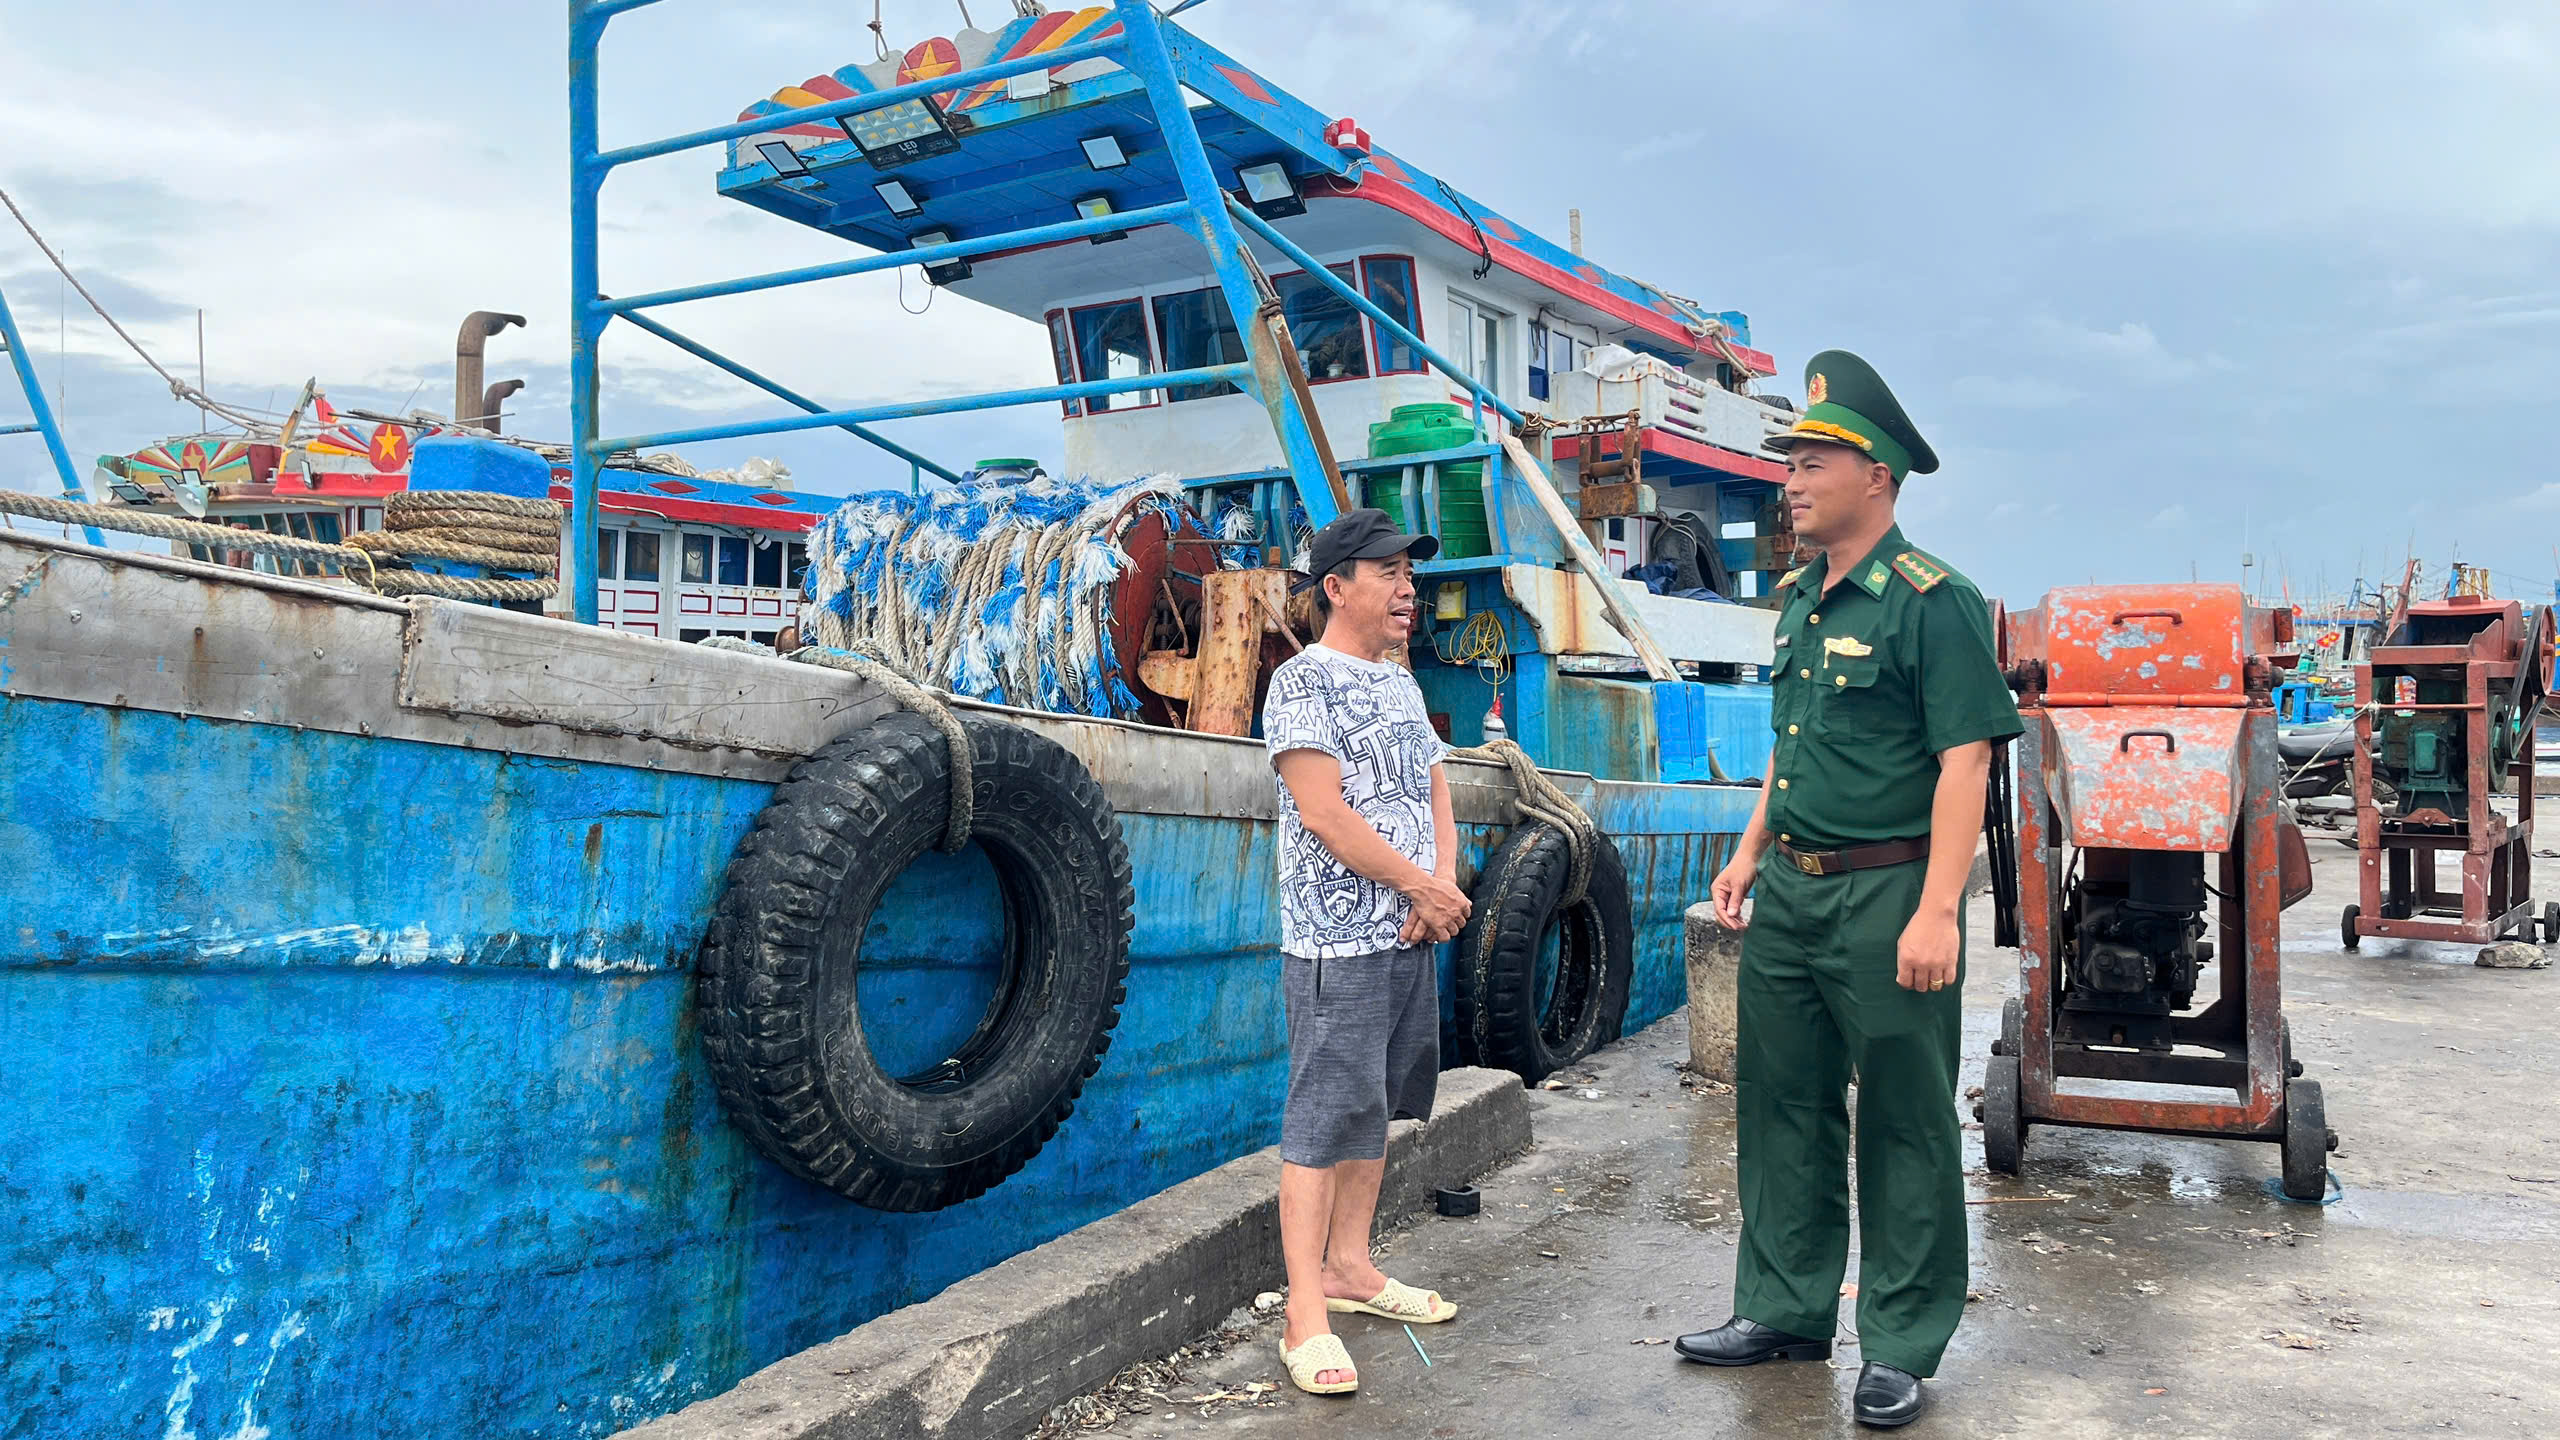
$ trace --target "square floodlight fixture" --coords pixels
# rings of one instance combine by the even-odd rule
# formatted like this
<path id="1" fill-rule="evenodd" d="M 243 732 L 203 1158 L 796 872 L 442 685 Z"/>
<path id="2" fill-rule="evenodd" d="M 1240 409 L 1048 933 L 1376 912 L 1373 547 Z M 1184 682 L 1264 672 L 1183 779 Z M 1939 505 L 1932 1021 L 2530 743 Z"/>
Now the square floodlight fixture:
<path id="1" fill-rule="evenodd" d="M 941 109 L 928 96 L 838 118 L 838 125 L 876 167 L 885 170 L 959 150 L 959 141 Z"/>
<path id="2" fill-rule="evenodd" d="M 1090 167 L 1097 171 L 1109 171 L 1125 167 L 1130 161 L 1116 136 L 1104 134 L 1086 138 L 1081 141 L 1081 146 Z"/>
<path id="3" fill-rule="evenodd" d="M 125 503 L 135 505 L 146 505 L 154 503 L 154 497 L 141 486 L 130 481 L 115 481 L 109 487 L 116 498 Z"/>
<path id="4" fill-rule="evenodd" d="M 895 178 L 876 183 L 873 187 L 894 218 L 910 218 L 922 213 L 921 203 L 904 183 Z"/>
<path id="5" fill-rule="evenodd" d="M 195 468 L 183 468 L 180 473 L 180 478 L 183 483 L 193 486 L 201 487 L 203 483 L 202 471 Z"/>
<path id="6" fill-rule="evenodd" d="M 1076 214 L 1083 219 L 1100 219 L 1116 214 L 1115 208 L 1107 195 L 1095 194 L 1078 199 L 1075 203 Z M 1090 237 L 1091 243 L 1100 244 L 1126 239 L 1128 232 L 1124 230 L 1115 230 L 1096 234 Z"/>
<path id="7" fill-rule="evenodd" d="M 924 272 L 929 282 L 938 286 L 951 285 L 971 278 L 974 268 L 964 259 L 955 258 L 923 265 Z M 933 230 L 919 233 L 911 237 L 911 248 L 923 249 L 953 244 L 953 237 L 945 230 Z"/>
<path id="8" fill-rule="evenodd" d="M 808 175 L 809 169 L 790 145 L 781 141 L 758 142 L 753 148 L 773 170 L 778 178 L 796 178 Z"/>
<path id="9" fill-rule="evenodd" d="M 1297 184 L 1281 161 L 1272 161 L 1238 169 L 1248 205 L 1263 219 L 1275 220 L 1304 214 L 1306 208 Z"/>

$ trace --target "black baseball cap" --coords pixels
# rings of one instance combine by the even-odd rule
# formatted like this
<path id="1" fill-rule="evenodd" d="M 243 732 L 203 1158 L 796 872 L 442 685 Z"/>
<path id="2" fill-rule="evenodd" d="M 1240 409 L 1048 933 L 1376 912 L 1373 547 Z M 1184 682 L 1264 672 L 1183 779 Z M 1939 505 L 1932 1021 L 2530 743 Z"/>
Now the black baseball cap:
<path id="1" fill-rule="evenodd" d="M 1384 511 L 1372 507 L 1348 511 L 1318 531 L 1311 546 L 1308 585 L 1350 559 L 1382 559 L 1399 554 L 1409 554 L 1416 562 L 1431 559 L 1439 552 L 1439 540 L 1429 535 L 1406 535 Z"/>

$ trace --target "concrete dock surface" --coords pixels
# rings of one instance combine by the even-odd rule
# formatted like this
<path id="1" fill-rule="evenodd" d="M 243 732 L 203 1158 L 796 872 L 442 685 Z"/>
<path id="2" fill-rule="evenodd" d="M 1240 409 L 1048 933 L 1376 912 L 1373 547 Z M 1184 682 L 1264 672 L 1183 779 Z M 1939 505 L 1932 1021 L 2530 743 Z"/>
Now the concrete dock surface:
<path id="1" fill-rule="evenodd" d="M 2279 1162 L 2274 1145 L 2033 1128 L 2022 1180 L 1984 1174 L 1970 1100 L 1965 1102 L 1974 1299 L 1910 1436 L 2335 1436 L 2560 1434 L 2560 971 L 2477 969 L 2474 948 L 2366 940 L 2359 954 L 2340 948 L 2338 912 L 2354 896 L 2354 853 L 2314 831 L 2315 895 L 2286 913 L 2286 1009 L 2307 1075 L 2324 1083 L 2341 1194 L 2325 1208 L 2287 1204 L 2267 1192 Z M 1718 1371 L 1676 1361 L 1666 1341 L 1727 1318 L 1736 1232 L 1733 1096 L 1715 1085 L 1684 1084 L 1685 1023 L 1678 1014 L 1577 1067 L 1568 1087 L 1534 1094 L 1535 1148 L 1483 1179 L 1480 1217 L 1419 1219 L 1381 1244 L 1383 1268 L 1463 1306 L 1455 1321 L 1430 1328 L 1336 1316 L 1363 1381 L 1354 1397 L 1312 1398 L 1290 1389 L 1277 1358 L 1278 1312 L 1242 1317 L 1215 1343 L 1054 1414 L 1042 1434 L 1532 1440 L 1536 1437 L 1848 1436 L 1858 1360 L 1854 1301 L 1844 1300 L 1833 1361 Z M 1969 922 L 1966 1087 L 1977 1086 L 2017 960 L 1990 946 L 1988 902 L 1976 899 Z M 2537 863 L 2536 893 L 2560 895 L 2560 860 Z"/>

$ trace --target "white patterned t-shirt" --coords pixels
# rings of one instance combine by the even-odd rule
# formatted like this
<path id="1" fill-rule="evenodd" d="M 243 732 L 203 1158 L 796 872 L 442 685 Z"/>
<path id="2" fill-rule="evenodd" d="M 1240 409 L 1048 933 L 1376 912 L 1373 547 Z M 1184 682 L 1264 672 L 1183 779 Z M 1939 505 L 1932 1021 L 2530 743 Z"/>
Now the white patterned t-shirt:
<path id="1" fill-rule="evenodd" d="M 1411 673 L 1394 663 L 1372 662 L 1318 644 L 1286 661 L 1274 671 L 1262 715 L 1266 744 L 1274 761 L 1287 750 L 1320 750 L 1340 762 L 1344 798 L 1398 853 L 1428 872 L 1437 864 L 1431 772 L 1446 756 Z M 1305 828 L 1294 798 L 1284 782 L 1279 787 L 1280 828 L 1278 857 L 1283 951 L 1294 956 L 1327 960 L 1396 950 L 1412 903 L 1396 891 L 1350 869 Z"/>

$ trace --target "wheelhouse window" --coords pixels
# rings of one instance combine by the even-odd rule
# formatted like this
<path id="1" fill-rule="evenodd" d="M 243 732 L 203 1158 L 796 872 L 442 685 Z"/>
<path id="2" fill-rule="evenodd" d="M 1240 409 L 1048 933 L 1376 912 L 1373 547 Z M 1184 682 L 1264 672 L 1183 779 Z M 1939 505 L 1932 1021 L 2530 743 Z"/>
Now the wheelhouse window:
<path id="1" fill-rule="evenodd" d="M 1593 347 L 1563 331 L 1551 329 L 1542 323 L 1533 323 L 1529 333 L 1529 392 L 1532 399 L 1545 400 L 1550 398 L 1554 378 L 1574 371 L 1586 362 Z"/>
<path id="2" fill-rule="evenodd" d="M 1427 339 L 1422 328 L 1416 293 L 1413 261 L 1401 258 L 1373 257 L 1362 261 L 1366 298 L 1418 337 Z M 1374 341 L 1378 374 L 1421 373 L 1426 367 L 1419 351 L 1399 340 L 1381 327 L 1371 327 L 1377 330 Z"/>
<path id="3" fill-rule="evenodd" d="M 1368 377 L 1369 373 L 1365 328 L 1359 313 L 1352 304 L 1312 274 L 1303 272 L 1274 278 L 1273 282 L 1302 364 L 1311 382 Z M 1353 265 L 1346 264 L 1327 267 L 1347 288 L 1356 286 Z"/>
<path id="4" fill-rule="evenodd" d="M 1507 398 L 1503 336 L 1507 316 L 1452 291 L 1449 298 L 1450 331 L 1445 340 L 1450 358 L 1498 398 Z"/>
<path id="5" fill-rule="evenodd" d="M 1066 315 L 1063 310 L 1052 310 L 1045 316 L 1050 335 L 1058 383 L 1063 386 L 1076 383 L 1076 375 Z M 1061 403 L 1065 417 L 1076 418 L 1084 413 L 1083 401 L 1069 398 Z"/>
<path id="6" fill-rule="evenodd" d="M 1131 379 L 1156 373 L 1143 302 L 1131 300 L 1073 310 L 1069 317 L 1076 361 L 1082 380 L 1089 383 L 1107 380 Z M 1088 413 L 1148 407 L 1162 402 L 1161 390 L 1138 390 L 1089 398 L 1085 403 Z"/>
<path id="7" fill-rule="evenodd" d="M 625 533 L 623 544 L 623 579 L 628 582 L 656 583 L 660 577 L 660 536 L 655 532 L 631 531 Z"/>
<path id="8" fill-rule="evenodd" d="M 725 586 L 745 587 L 749 578 L 749 542 L 743 537 L 720 537 L 718 541 L 718 584 Z"/>
<path id="9" fill-rule="evenodd" d="M 1157 331 L 1163 346 L 1167 370 L 1174 371 L 1243 362 L 1248 356 L 1221 289 L 1205 289 L 1157 297 L 1153 302 Z M 1240 387 L 1230 382 L 1169 386 L 1167 397 L 1177 403 L 1241 393 Z"/>
<path id="10" fill-rule="evenodd" d="M 599 528 L 598 533 L 598 547 L 597 578 L 601 580 L 613 580 L 619 578 L 618 560 L 619 544 L 622 532 L 609 528 Z"/>
<path id="11" fill-rule="evenodd" d="M 754 549 L 752 583 L 756 588 L 779 589 L 783 583 L 785 551 L 782 542 L 768 541 Z"/>
<path id="12" fill-rule="evenodd" d="M 787 587 L 794 590 L 804 590 L 808 566 L 807 546 L 802 542 L 789 542 L 783 548 L 786 554 L 785 565 Z"/>
<path id="13" fill-rule="evenodd" d="M 689 534 L 682 537 L 682 553 L 680 583 L 695 584 L 709 584 L 711 579 L 712 536 Z"/>

